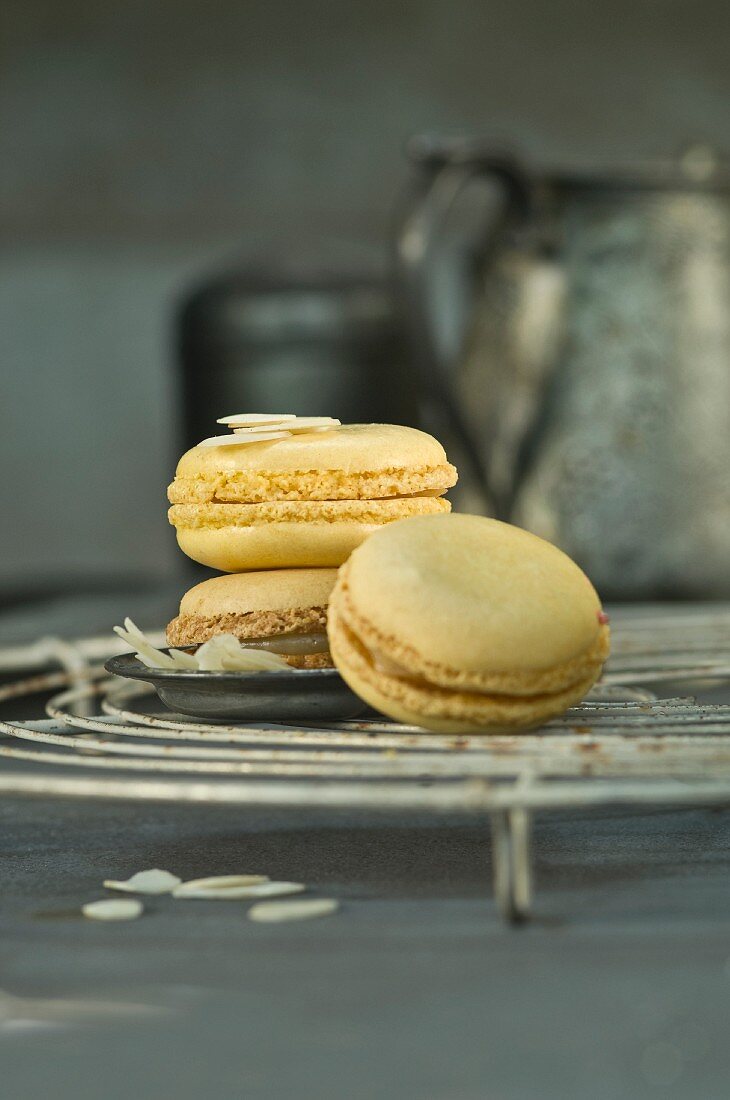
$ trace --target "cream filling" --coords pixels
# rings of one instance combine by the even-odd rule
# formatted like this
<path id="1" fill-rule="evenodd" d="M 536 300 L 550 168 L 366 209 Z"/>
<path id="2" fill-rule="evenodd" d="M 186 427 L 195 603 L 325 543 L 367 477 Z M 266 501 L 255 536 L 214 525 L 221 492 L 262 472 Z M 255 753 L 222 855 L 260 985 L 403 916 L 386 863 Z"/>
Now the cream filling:
<path id="1" fill-rule="evenodd" d="M 380 651 L 368 649 L 363 643 L 361 638 L 359 639 L 361 646 L 366 652 L 375 670 L 386 675 L 418 682 L 426 683 L 425 679 L 410 672 L 404 667 Z"/>
<path id="2" fill-rule="evenodd" d="M 255 507 L 264 504 L 286 503 L 291 504 L 309 503 L 334 504 L 356 504 L 365 501 L 372 503 L 394 500 L 408 500 L 420 498 L 441 498 L 448 490 L 448 486 L 434 487 L 408 493 L 396 493 L 375 497 L 362 498 L 358 497 L 336 497 L 281 499 L 274 497 L 270 499 L 259 501 L 240 501 L 216 498 L 201 503 L 209 503 L 225 505 L 232 504 L 242 507 L 246 506 Z M 190 501 L 184 503 L 198 503 Z"/>
<path id="3" fill-rule="evenodd" d="M 409 670 L 378 649 L 368 647 L 359 636 L 357 640 L 376 672 L 405 681 L 419 688 L 427 688 L 488 696 L 501 696 L 506 699 L 514 697 L 508 693 L 497 691 L 492 687 L 487 688 L 474 685 L 450 688 L 432 682 L 422 675 Z M 535 697 L 556 694 L 569 689 L 565 688 L 558 692 L 541 692 L 535 693 Z M 519 696 L 526 699 L 532 696 Z"/>
<path id="4" fill-rule="evenodd" d="M 303 656 L 329 652 L 329 642 L 325 631 L 314 631 L 309 633 L 291 634 L 283 634 L 260 638 L 249 638 L 243 639 L 242 644 L 249 648 L 260 649 L 286 656 Z"/>
<path id="5" fill-rule="evenodd" d="M 427 680 L 424 676 L 412 672 L 381 651 L 367 647 L 359 637 L 359 643 L 376 671 L 390 677 L 406 681 L 419 688 L 433 688 L 438 686 Z M 448 690 L 441 687 L 440 690 Z"/>

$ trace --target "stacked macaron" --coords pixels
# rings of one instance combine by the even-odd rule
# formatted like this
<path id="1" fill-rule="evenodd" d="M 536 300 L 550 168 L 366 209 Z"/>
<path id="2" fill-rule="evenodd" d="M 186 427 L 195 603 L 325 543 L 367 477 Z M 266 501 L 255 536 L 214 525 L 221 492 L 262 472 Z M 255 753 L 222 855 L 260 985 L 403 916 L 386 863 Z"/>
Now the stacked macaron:
<path id="1" fill-rule="evenodd" d="M 175 645 L 196 645 L 219 633 L 233 633 L 248 645 L 259 645 L 283 654 L 289 663 L 298 667 L 326 667 L 331 664 L 325 628 L 326 605 L 336 578 L 336 568 L 372 533 L 398 519 L 449 512 L 451 506 L 442 496 L 457 480 L 456 470 L 448 463 L 443 448 L 433 437 L 416 429 L 394 425 L 344 425 L 329 417 L 303 418 L 292 415 L 243 414 L 221 418 L 231 434 L 208 438 L 182 456 L 168 493 L 171 504 L 169 516 L 182 550 L 196 561 L 233 576 L 213 578 L 197 586 L 184 596 L 179 614 L 168 626 L 168 642 Z"/>
<path id="2" fill-rule="evenodd" d="M 216 577 L 198 584 L 182 597 L 179 614 L 167 626 L 167 639 L 170 646 L 182 647 L 200 644 L 219 634 L 233 634 L 246 646 L 281 654 L 291 666 L 299 668 L 319 668 L 332 666 L 326 630 L 326 612 L 337 571 L 329 568 L 304 568 L 247 572 Z"/>
<path id="3" fill-rule="evenodd" d="M 175 527 L 180 548 L 197 562 L 225 572 L 306 566 L 339 566 L 365 537 L 383 525 L 407 517 L 448 512 L 451 506 L 442 496 L 457 481 L 456 469 L 448 463 L 442 447 L 433 437 L 416 429 L 395 425 L 340 425 L 337 420 L 323 426 L 319 417 L 317 426 L 297 431 L 297 420 L 287 420 L 268 431 L 251 431 L 251 423 L 235 427 L 232 435 L 208 439 L 182 456 L 169 492 L 171 522 Z M 246 418 L 225 418 L 229 423 L 242 424 Z"/>

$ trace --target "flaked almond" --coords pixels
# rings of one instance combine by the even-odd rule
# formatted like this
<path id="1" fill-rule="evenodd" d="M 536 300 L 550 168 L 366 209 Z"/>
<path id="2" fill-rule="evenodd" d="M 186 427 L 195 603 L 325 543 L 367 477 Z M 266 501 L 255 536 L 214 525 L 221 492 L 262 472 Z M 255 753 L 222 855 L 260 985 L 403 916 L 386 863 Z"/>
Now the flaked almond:
<path id="1" fill-rule="evenodd" d="M 289 433 L 283 430 L 281 431 L 258 432 L 245 435 L 239 435 L 235 434 L 210 437 L 201 441 L 197 446 L 204 447 L 208 447 L 229 446 L 233 445 L 240 446 L 259 442 L 279 440 L 287 437 Z"/>
<path id="2" fill-rule="evenodd" d="M 290 422 L 278 424 L 264 427 L 229 425 L 233 433 L 246 439 L 254 435 L 259 436 L 266 433 L 267 434 L 275 431 L 290 434 Z"/>
<path id="3" fill-rule="evenodd" d="M 308 418 L 298 417 L 293 421 L 287 423 L 286 427 L 289 432 L 293 434 L 298 434 L 306 432 L 334 429 L 341 426 L 340 420 L 329 417 L 312 417 Z"/>
<path id="4" fill-rule="evenodd" d="M 135 899 L 105 899 L 83 905 L 81 910 L 84 916 L 90 919 L 101 921 L 126 921 L 138 918 L 143 913 L 143 907 L 141 902 Z"/>
<path id="5" fill-rule="evenodd" d="M 243 413 L 241 414 L 233 414 L 216 419 L 216 423 L 229 426 L 258 428 L 264 425 L 277 425 L 298 419 L 295 414 L 274 414 L 252 413 Z"/>
<path id="6" fill-rule="evenodd" d="M 181 879 L 167 871 L 154 868 L 137 872 L 127 880 L 105 880 L 103 884 L 105 888 L 128 893 L 138 893 L 152 895 L 160 895 L 171 892 L 181 884 Z"/>
<path id="7" fill-rule="evenodd" d="M 173 898 L 188 898 L 228 900 L 250 899 L 283 896 L 303 892 L 306 888 L 303 884 L 287 882 L 272 882 L 264 876 L 227 876 L 220 879 L 201 880 L 184 883 L 173 891 Z"/>
<path id="8" fill-rule="evenodd" d="M 124 627 L 114 626 L 114 632 L 135 650 L 135 654 L 138 660 L 147 667 L 172 671 L 196 670 L 199 666 L 195 657 L 182 650 L 171 649 L 168 653 L 164 653 L 152 645 L 143 633 L 130 619 L 126 618 L 124 622 Z"/>
<path id="9" fill-rule="evenodd" d="M 258 922 L 279 922 L 305 920 L 330 915 L 338 910 L 339 902 L 335 899 L 320 898 L 322 899 L 304 899 L 293 901 L 269 902 L 263 902 L 253 905 L 248 912 L 249 919 Z"/>
<path id="10" fill-rule="evenodd" d="M 270 882 L 269 876 L 257 874 L 236 874 L 238 875 L 212 876 L 184 881 L 174 888 L 173 892 L 176 897 L 192 896 L 195 891 L 218 890 L 216 891 L 228 890 L 259 885 Z"/>
<path id="11" fill-rule="evenodd" d="M 249 672 L 290 671 L 290 666 L 282 656 L 269 651 L 243 646 L 235 635 L 221 634 L 215 636 L 204 643 L 196 650 L 195 658 L 199 671 L 230 671 Z"/>
<path id="12" fill-rule="evenodd" d="M 196 671 L 217 672 L 231 671 L 248 673 L 263 672 L 291 671 L 291 667 L 281 655 L 258 648 L 243 646 L 235 635 L 227 634 L 216 635 L 200 646 L 193 655 L 179 649 L 171 649 L 166 653 L 154 647 L 128 617 L 123 628 L 115 626 L 114 631 L 135 650 L 135 655 L 140 662 L 149 668 L 180 672 Z"/>

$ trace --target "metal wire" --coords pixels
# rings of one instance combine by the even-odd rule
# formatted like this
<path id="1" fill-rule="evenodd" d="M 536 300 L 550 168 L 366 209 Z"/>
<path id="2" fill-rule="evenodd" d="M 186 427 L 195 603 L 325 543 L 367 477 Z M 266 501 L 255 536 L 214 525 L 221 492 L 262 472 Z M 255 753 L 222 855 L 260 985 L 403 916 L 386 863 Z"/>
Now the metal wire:
<path id="1" fill-rule="evenodd" d="M 357 723 L 365 732 L 354 733 L 335 724 L 315 732 L 305 727 L 208 727 L 218 744 L 204 744 L 206 726 L 196 722 L 191 744 L 181 721 L 171 730 L 162 719 L 151 729 L 100 717 L 80 717 L 70 711 L 81 698 L 88 698 L 106 688 L 105 684 L 67 691 L 49 702 L 47 710 L 59 724 L 42 729 L 28 724 L 0 723 L 0 729 L 13 736 L 15 744 L 0 746 L 0 756 L 94 769 L 302 778 L 375 778 L 394 781 L 454 778 L 520 779 L 529 771 L 532 782 L 556 778 L 696 778 L 730 776 L 730 706 L 700 707 L 683 699 L 641 704 L 581 705 L 537 734 L 460 738 L 424 735 L 407 727 L 386 734 L 368 728 L 385 723 Z M 249 744 L 220 745 L 221 738 L 235 740 L 237 735 L 247 737 Z M 44 747 L 44 751 L 17 746 L 18 741 Z M 581 792 L 577 789 L 571 802 L 578 803 Z"/>
<path id="2" fill-rule="evenodd" d="M 532 816 L 536 811 L 591 809 L 608 806 L 690 806 L 730 804 L 730 706 L 699 705 L 690 698 L 656 699 L 643 691 L 626 691 L 633 699 L 615 700 L 607 689 L 682 677 L 694 680 L 730 676 L 730 607 L 699 606 L 685 609 L 648 608 L 620 613 L 615 619 L 613 656 L 603 681 L 606 696 L 588 700 L 535 733 L 492 736 L 439 735 L 385 721 L 297 725 L 210 724 L 149 708 L 150 689 L 106 679 L 57 645 L 54 652 L 68 666 L 64 673 L 48 673 L 0 688 L 0 701 L 63 687 L 47 705 L 47 722 L 0 722 L 0 759 L 34 765 L 32 771 L 0 769 L 0 791 L 73 797 L 148 799 L 228 804 L 345 807 L 349 810 L 484 814 L 492 821 L 495 889 L 500 909 L 509 921 L 528 917 L 532 893 L 530 838 Z"/>

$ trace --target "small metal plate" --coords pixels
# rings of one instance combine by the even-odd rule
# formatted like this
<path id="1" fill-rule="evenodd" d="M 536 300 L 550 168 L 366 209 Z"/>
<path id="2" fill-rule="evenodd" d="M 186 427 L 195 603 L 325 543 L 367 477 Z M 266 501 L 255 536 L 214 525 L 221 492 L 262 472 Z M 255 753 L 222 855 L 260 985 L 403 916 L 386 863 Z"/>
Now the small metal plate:
<path id="1" fill-rule="evenodd" d="M 151 684 L 164 704 L 172 710 L 208 720 L 221 721 L 227 720 L 287 722 L 294 720 L 319 721 L 336 721 L 357 718 L 371 712 L 367 705 L 353 693 L 335 669 L 298 670 L 252 673 L 228 672 L 185 672 L 148 668 L 130 653 L 113 657 L 105 663 L 106 670 L 114 675 Z"/>

